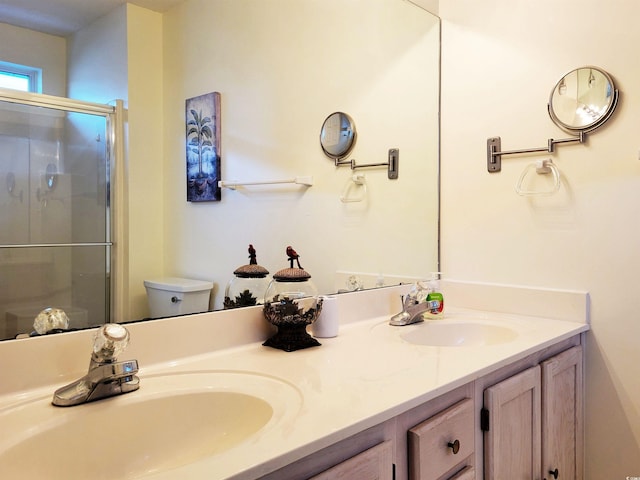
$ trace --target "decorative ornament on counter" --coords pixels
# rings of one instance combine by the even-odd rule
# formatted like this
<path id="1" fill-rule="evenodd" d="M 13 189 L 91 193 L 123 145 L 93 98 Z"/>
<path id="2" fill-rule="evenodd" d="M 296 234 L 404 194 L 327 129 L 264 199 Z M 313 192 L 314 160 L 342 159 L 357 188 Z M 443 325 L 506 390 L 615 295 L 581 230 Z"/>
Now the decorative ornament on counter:
<path id="1" fill-rule="evenodd" d="M 265 268 L 257 264 L 255 248 L 250 243 L 248 250 L 250 263 L 237 268 L 234 272 L 234 277 L 228 284 L 225 290 L 224 308 L 228 309 L 249 306 L 253 306 L 264 303 L 264 295 L 269 282 L 267 278 L 269 271 Z"/>
<path id="2" fill-rule="evenodd" d="M 311 275 L 301 267 L 298 253 L 289 245 L 286 250 L 290 266 L 275 273 L 266 291 L 263 313 L 267 321 L 277 327 L 277 333 L 262 344 L 289 352 L 321 345 L 317 340 L 307 333 L 306 327 L 316 320 L 322 309 L 322 299 L 318 295 L 315 285 L 310 281 Z"/>

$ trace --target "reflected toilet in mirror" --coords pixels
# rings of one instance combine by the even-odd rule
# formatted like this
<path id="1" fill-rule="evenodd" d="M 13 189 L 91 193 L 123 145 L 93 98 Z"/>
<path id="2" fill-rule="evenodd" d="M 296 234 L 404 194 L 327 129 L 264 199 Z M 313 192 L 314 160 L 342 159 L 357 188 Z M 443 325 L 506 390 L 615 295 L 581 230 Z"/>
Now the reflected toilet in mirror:
<path id="1" fill-rule="evenodd" d="M 209 310 L 210 295 L 213 287 L 213 282 L 193 279 L 174 277 L 164 277 L 159 279 L 144 280 L 151 318 L 161 318 L 205 312 Z"/>

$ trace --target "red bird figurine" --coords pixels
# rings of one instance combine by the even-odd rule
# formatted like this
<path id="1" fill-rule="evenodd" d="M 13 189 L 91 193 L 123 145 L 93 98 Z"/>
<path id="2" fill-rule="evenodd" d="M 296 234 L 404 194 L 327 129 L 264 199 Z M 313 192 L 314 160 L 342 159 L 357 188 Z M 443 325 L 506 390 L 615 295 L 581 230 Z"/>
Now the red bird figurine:
<path id="1" fill-rule="evenodd" d="M 295 250 L 290 246 L 289 245 L 286 249 L 286 251 L 287 255 L 290 262 L 290 268 L 293 268 L 293 264 L 294 260 L 296 261 L 298 268 L 302 269 L 302 268 L 299 261 L 299 256 Z"/>

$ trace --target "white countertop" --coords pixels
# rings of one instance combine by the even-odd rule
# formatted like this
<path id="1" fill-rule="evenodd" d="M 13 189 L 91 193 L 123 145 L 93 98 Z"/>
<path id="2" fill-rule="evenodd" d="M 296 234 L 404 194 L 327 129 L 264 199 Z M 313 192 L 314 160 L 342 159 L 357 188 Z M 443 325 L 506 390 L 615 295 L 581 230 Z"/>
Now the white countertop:
<path id="1" fill-rule="evenodd" d="M 297 410 L 273 428 L 268 428 L 226 452 L 200 460 L 179 468 L 145 477 L 157 479 L 252 479 L 273 471 L 323 448 L 396 416 L 445 393 L 538 351 L 588 330 L 586 319 L 574 321 L 455 308 L 449 308 L 443 318 L 431 322 L 454 322 L 466 318 L 481 319 L 513 329 L 518 335 L 509 342 L 486 346 L 438 347 L 410 344 L 401 339 L 400 335 L 412 329 L 424 328 L 429 322 L 403 327 L 388 326 L 389 315 L 379 316 L 341 326 L 338 337 L 320 339 L 321 346 L 293 352 L 286 352 L 262 346 L 261 340 L 157 363 L 140 363 L 141 392 L 147 378 L 162 374 L 195 371 L 218 371 L 248 373 L 276 378 L 298 394 Z M 31 399 L 49 397 L 53 391 L 51 383 L 32 388 L 0 395 L 0 412 L 18 403 L 23 404 Z M 0 358 L 10 358 L 16 346 L 9 346 L 5 354 L 0 347 Z M 59 386 L 65 382 L 59 377 L 55 382 Z M 162 348 L 162 338 L 155 346 Z"/>
<path id="2" fill-rule="evenodd" d="M 495 323 L 508 325 L 519 333 L 513 342 L 490 346 L 468 347 L 434 347 L 409 344 L 398 337 L 406 329 L 422 328 L 426 323 L 403 327 L 390 327 L 386 316 L 342 327 L 339 337 L 320 339 L 322 346 L 294 352 L 285 352 L 254 344 L 215 353 L 175 365 L 175 370 L 224 370 L 252 372 L 276 377 L 294 386 L 300 393 L 302 404 L 298 414 L 276 431 L 268 432 L 262 445 L 259 438 L 224 454 L 189 465 L 180 471 L 180 478 L 252 479 L 277 469 L 327 446 L 380 423 L 532 353 L 588 330 L 588 324 L 539 318 L 459 310 L 436 322 L 452 321 L 466 315 L 485 316 Z M 173 471 L 150 478 L 174 478 L 179 472 Z M 140 377 L 144 383 L 144 368 Z"/>

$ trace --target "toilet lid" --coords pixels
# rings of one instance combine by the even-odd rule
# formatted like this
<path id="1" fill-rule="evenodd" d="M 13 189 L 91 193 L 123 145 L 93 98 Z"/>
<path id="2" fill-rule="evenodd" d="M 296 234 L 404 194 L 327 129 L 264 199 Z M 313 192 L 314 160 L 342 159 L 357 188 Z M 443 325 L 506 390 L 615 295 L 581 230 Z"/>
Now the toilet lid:
<path id="1" fill-rule="evenodd" d="M 149 280 L 144 280 L 145 287 L 153 288 L 161 290 L 180 292 L 191 292 L 209 290 L 213 288 L 213 282 L 175 277 L 166 277 L 164 278 Z"/>

